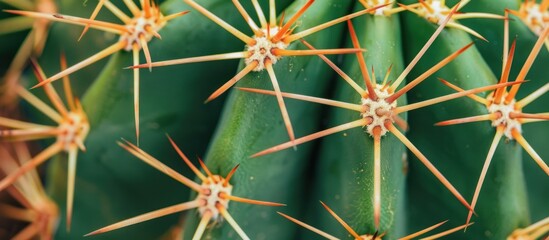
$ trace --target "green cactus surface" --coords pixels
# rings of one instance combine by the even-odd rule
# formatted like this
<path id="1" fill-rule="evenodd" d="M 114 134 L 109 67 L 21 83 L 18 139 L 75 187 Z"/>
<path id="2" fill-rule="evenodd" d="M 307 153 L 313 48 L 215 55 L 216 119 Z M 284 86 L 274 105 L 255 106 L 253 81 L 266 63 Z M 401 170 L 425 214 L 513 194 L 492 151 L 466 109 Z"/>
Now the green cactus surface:
<path id="1" fill-rule="evenodd" d="M 0 127 L 0 239 L 267 239 L 434 239 L 545 240 L 549 238 L 549 93 L 549 0 L 223 0 L 0 0 Z"/>

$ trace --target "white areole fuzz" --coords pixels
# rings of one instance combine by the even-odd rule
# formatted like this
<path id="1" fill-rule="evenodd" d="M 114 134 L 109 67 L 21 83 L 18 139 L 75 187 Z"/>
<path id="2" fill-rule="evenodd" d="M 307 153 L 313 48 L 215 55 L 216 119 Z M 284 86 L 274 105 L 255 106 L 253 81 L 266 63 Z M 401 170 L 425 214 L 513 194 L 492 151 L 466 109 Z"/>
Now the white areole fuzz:
<path id="1" fill-rule="evenodd" d="M 428 9 L 424 7 L 420 8 L 420 12 L 422 12 L 425 19 L 432 22 L 436 23 L 440 25 L 444 21 L 447 16 L 447 14 L 452 11 L 448 7 L 438 0 L 434 0 L 430 3 L 432 4 L 426 3 L 424 4 L 429 4 L 432 10 L 432 12 L 428 10 Z"/>
<path id="2" fill-rule="evenodd" d="M 549 11 L 543 12 L 540 11 L 540 7 L 539 4 L 532 4 L 528 6 L 525 8 L 526 16 L 524 20 L 526 23 L 531 29 L 531 30 L 539 36 L 545 28 L 549 27 Z"/>
<path id="3" fill-rule="evenodd" d="M 137 44 L 139 51 L 142 47 L 140 37 L 143 36 L 148 43 L 154 36 L 154 33 L 159 31 L 166 25 L 166 21 L 159 21 L 159 17 L 163 16 L 156 16 L 153 14 L 148 18 L 145 17 L 145 13 L 143 12 L 140 17 L 133 18 L 131 22 L 126 25 L 126 27 L 129 31 L 129 32 L 122 34 L 119 40 L 120 42 L 124 41 L 128 42 L 123 50 L 129 51 L 133 51 L 133 45 Z"/>
<path id="4" fill-rule="evenodd" d="M 379 126 L 381 130 L 381 136 L 384 136 L 388 131 L 384 124 L 388 120 L 394 123 L 393 116 L 393 110 L 397 105 L 397 100 L 389 104 L 385 99 L 392 95 L 386 91 L 380 88 L 380 84 L 375 86 L 374 91 L 377 95 L 378 99 L 375 101 L 369 98 L 362 98 L 361 103 L 363 107 L 363 111 L 361 112 L 361 116 L 371 122 L 371 123 L 365 126 L 368 133 L 373 137 L 373 132 L 374 128 Z"/>
<path id="5" fill-rule="evenodd" d="M 220 220 L 220 213 L 216 205 L 219 204 L 225 209 L 228 209 L 228 205 L 230 200 L 221 197 L 222 193 L 228 196 L 230 196 L 232 192 L 232 185 L 227 183 L 224 187 L 224 178 L 218 175 L 211 176 L 213 177 L 208 177 L 207 181 L 205 181 L 201 184 L 203 191 L 198 194 L 197 199 L 203 203 L 198 208 L 200 215 L 203 216 L 206 212 L 210 212 L 214 221 Z"/>
<path id="6" fill-rule="evenodd" d="M 512 140 L 513 138 L 512 134 L 512 130 L 515 129 L 520 133 L 522 133 L 521 124 L 517 119 L 510 116 L 511 113 L 521 113 L 521 111 L 515 109 L 515 99 L 508 104 L 506 104 L 502 101 L 499 105 L 492 102 L 488 108 L 488 111 L 493 114 L 496 114 L 497 118 L 492 121 L 492 126 L 496 127 L 501 125 L 505 126 L 504 134 L 507 138 Z M 504 94 L 503 99 L 504 99 L 507 94 Z"/>
<path id="7" fill-rule="evenodd" d="M 89 131 L 89 124 L 86 118 L 81 115 L 81 114 L 73 112 L 69 112 L 66 119 L 59 125 L 59 133 L 56 141 L 62 143 L 62 149 L 67 152 L 73 147 L 83 143 Z"/>
<path id="8" fill-rule="evenodd" d="M 274 43 L 267 36 L 274 36 L 278 33 L 279 29 L 278 27 L 269 27 L 269 31 L 267 34 L 267 29 L 262 29 L 263 33 L 263 36 L 253 36 L 255 44 L 247 46 L 247 50 L 249 55 L 245 60 L 246 66 L 256 61 L 258 65 L 252 71 L 261 71 L 265 69 L 265 62 L 268 58 L 272 64 L 276 64 L 276 63 L 281 57 L 274 55 L 272 51 L 275 49 L 286 49 L 288 45 L 282 41 Z"/>
<path id="9" fill-rule="evenodd" d="M 368 7 L 369 6 L 375 6 L 383 4 L 389 4 L 389 5 L 382 7 L 379 8 L 375 10 L 374 15 L 379 16 L 385 16 L 385 11 L 388 10 L 392 9 L 393 4 L 388 0 L 383 1 L 375 0 L 367 0 L 365 1 Z"/>

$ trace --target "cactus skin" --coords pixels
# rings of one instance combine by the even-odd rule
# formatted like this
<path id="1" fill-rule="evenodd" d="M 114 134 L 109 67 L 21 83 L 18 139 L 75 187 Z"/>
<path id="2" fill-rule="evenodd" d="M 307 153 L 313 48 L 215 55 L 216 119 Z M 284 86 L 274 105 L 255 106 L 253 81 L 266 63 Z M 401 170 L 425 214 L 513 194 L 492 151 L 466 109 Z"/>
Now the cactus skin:
<path id="1" fill-rule="evenodd" d="M 546 199 L 549 199 L 549 182 L 546 175 L 540 170 L 538 165 L 529 160 L 532 158 L 525 152 L 523 152 L 523 164 L 526 180 L 528 191 L 531 218 L 532 222 L 542 219 L 549 216 L 549 208 L 546 207 Z M 490 44 L 486 43 L 477 45 L 479 50 L 494 73 L 501 73 L 501 58 L 502 50 L 503 28 L 499 22 L 488 22 L 484 25 L 470 20 L 470 26 L 479 28 L 479 32 L 491 40 Z M 511 16 L 509 37 L 517 39 L 517 50 L 515 54 L 515 63 L 512 67 L 511 76 L 516 76 L 529 53 L 528 49 L 531 49 L 537 39 L 536 35 L 516 17 Z M 519 99 L 541 87 L 547 82 L 547 71 L 545 66 L 549 61 L 549 52 L 542 49 L 536 59 L 527 77 L 531 81 L 525 84 L 521 88 L 517 95 Z M 549 132 L 549 125 L 545 123 L 541 122 L 539 123 L 530 125 L 528 124 L 523 126 L 523 132 L 525 137 L 542 158 L 545 156 L 545 162 L 549 154 L 549 148 L 547 148 L 545 143 L 549 141 L 549 136 L 545 133 Z M 501 4 L 493 4 L 488 0 L 482 0 L 480 1 L 473 1 L 469 7 L 478 11 L 501 12 L 506 8 L 513 9 L 518 9 L 519 6 L 517 1 L 509 0 L 502 1 Z M 545 94 L 528 106 L 528 110 L 534 112 L 547 112 L 547 102 L 549 102 L 549 94 Z"/>
<path id="2" fill-rule="evenodd" d="M 425 149 L 426 156 L 433 156 L 436 165 L 441 167 L 441 171 L 448 172 L 447 176 L 466 196 L 472 197 L 479 175 L 495 132 L 488 122 L 474 123 L 459 126 L 437 127 L 432 125 L 440 121 L 459 117 L 486 114 L 486 107 L 466 98 L 449 102 L 443 106 L 435 106 L 409 114 L 411 127 L 410 138 L 418 144 L 418 148 Z M 503 239 L 515 228 L 526 225 L 529 220 L 525 183 L 522 167 L 522 149 L 516 142 L 507 143 L 502 140 L 498 146 L 484 184 L 475 210 L 479 216 L 473 219 L 475 226 L 467 230 L 467 235 L 455 234 L 450 238 L 461 239 L 467 236 L 478 236 L 484 239 Z M 422 225 L 420 216 L 429 215 L 430 217 L 449 218 L 455 221 L 466 220 L 467 211 L 463 211 L 450 197 L 440 193 L 443 189 L 430 183 L 432 180 L 424 170 L 410 162 L 409 192 L 409 204 L 415 204 L 415 207 L 410 209 L 410 223 Z M 498 81 L 474 47 L 434 75 L 445 79 L 465 89 L 492 84 Z M 409 57 L 419 47 L 416 43 L 427 37 L 434 27 L 413 15 L 403 14 L 403 35 L 409 51 L 404 54 Z M 470 42 L 471 38 L 462 32 L 447 29 L 427 54 L 434 56 L 444 55 L 444 52 L 451 52 Z M 409 94 L 411 102 L 453 92 L 449 88 L 431 79 L 429 84 L 420 86 Z M 418 63 L 418 72 L 412 71 L 413 76 L 421 73 L 421 69 L 431 65 L 428 60 Z M 432 147 L 437 140 L 440 145 Z"/>
<path id="3" fill-rule="evenodd" d="M 64 53 L 70 66 L 83 59 L 84 59 L 108 46 L 118 39 L 114 35 L 110 35 L 100 31 L 89 31 L 80 41 L 76 41 L 82 31 L 81 27 L 63 23 L 53 23 L 50 28 L 47 42 L 41 57 L 39 58 L 39 62 L 48 77 L 60 71 L 59 62 L 60 54 Z M 70 75 L 74 81 L 71 82 L 76 96 L 83 96 L 105 66 L 108 61 L 102 60 Z M 57 0 L 58 8 L 58 13 L 70 13 L 71 15 L 85 17 L 89 16 L 94 7 L 91 0 L 85 5 L 80 1 Z M 104 12 L 99 15 L 101 19 L 107 21 L 117 21 L 117 18 Z M 30 82 L 33 86 L 36 82 L 33 78 Z"/>
<path id="4" fill-rule="evenodd" d="M 73 228 L 70 234 L 59 230 L 55 238 L 64 239 L 75 239 L 90 231 L 111 223 L 179 201 L 184 201 L 188 195 L 178 184 L 147 166 L 142 164 L 136 164 L 130 155 L 116 146 L 115 142 L 121 138 L 135 139 L 132 124 L 133 100 L 131 71 L 122 69 L 131 64 L 131 53 L 118 53 L 109 60 L 108 64 L 83 98 L 83 104 L 88 113 L 93 130 L 88 137 L 87 152 L 82 155 L 77 169 L 83 172 L 77 177 Z M 142 72 L 142 139 L 141 146 L 159 159 L 165 159 L 165 163 L 175 169 L 186 169 L 165 138 L 164 133 L 170 133 L 176 141 L 186 141 L 185 148 L 190 156 L 204 152 L 221 110 L 221 100 L 204 106 L 203 101 L 217 87 L 216 79 L 223 79 L 235 70 L 237 62 L 233 62 L 221 62 L 161 69 L 154 69 L 152 73 Z M 164 60 L 177 57 L 204 54 L 206 47 L 211 51 L 224 51 L 240 47 L 240 43 L 230 35 L 216 34 L 216 39 L 209 36 L 217 26 L 196 14 L 192 17 L 182 17 L 167 25 L 160 33 L 164 38 L 160 41 L 156 39 L 151 41 L 150 48 L 152 59 Z M 165 218 L 143 224 L 137 227 L 94 237 L 98 239 L 126 238 L 141 239 L 153 239 L 161 235 L 177 221 L 178 215 L 173 215 Z M 50 165 L 49 191 L 58 202 L 64 204 L 65 193 L 66 165 L 60 160 Z M 232 3 L 224 1 L 218 1 L 207 4 L 215 11 L 220 11 L 223 18 L 235 21 L 238 26 L 246 26 L 239 16 L 224 10 L 230 8 Z M 190 8 L 178 0 L 164 2 L 162 8 L 166 14 Z M 184 174 L 191 175 L 191 171 L 185 170 Z M 174 194 L 170 189 L 177 189 L 178 193 Z M 76 29 L 78 37 L 82 29 Z M 210 80 L 212 84 L 203 84 Z M 81 79 L 74 79 L 76 84 Z M 90 31 L 85 38 L 94 32 Z"/>
<path id="5" fill-rule="evenodd" d="M 346 148 L 358 147 L 365 169 L 371 162 L 371 140 L 358 128 L 344 136 L 338 134 L 293 150 L 256 159 L 247 159 L 250 154 L 287 140 L 274 97 L 232 91 L 214 141 L 209 141 L 225 99 L 218 99 L 206 105 L 201 104 L 211 92 L 235 73 L 238 61 L 222 61 L 155 69 L 150 73 L 141 70 L 143 127 L 141 147 L 177 170 L 186 168 L 170 147 L 163 133 L 169 133 L 192 156 L 203 156 L 209 142 L 210 149 L 206 159 L 213 171 L 225 174 L 237 163 L 243 164 L 234 178 L 235 193 L 261 199 L 289 203 L 282 211 L 335 234 L 343 229 L 330 217 L 318 209 L 318 200 L 325 201 L 343 216 L 356 212 L 367 216 L 359 219 L 345 218 L 360 234 L 372 231 L 371 202 L 371 176 L 361 176 L 366 191 L 347 188 L 363 200 L 359 209 L 342 209 L 343 203 L 329 201 L 336 191 L 337 178 L 330 178 L 330 163 L 341 164 L 339 175 L 352 168 L 337 160 L 352 159 Z M 78 97 L 92 84 L 84 99 L 84 106 L 89 113 L 92 124 L 87 153 L 81 154 L 78 166 L 73 227 L 70 235 L 60 226 L 55 239 L 80 239 L 83 234 L 109 223 L 187 199 L 189 194 L 175 182 L 149 168 L 136 163 L 131 155 L 116 147 L 115 142 L 122 137 L 134 140 L 132 112 L 131 70 L 121 70 L 131 62 L 129 54 L 119 53 L 108 61 L 100 62 L 71 75 Z M 501 142 L 481 194 L 474 225 L 465 233 L 456 233 L 452 239 L 504 239 L 510 231 L 549 216 L 545 200 L 549 198 L 549 179 L 514 142 Z M 411 126 L 410 138 L 469 200 L 472 194 L 494 131 L 486 123 L 445 127 L 433 127 L 433 123 L 484 111 L 474 102 L 466 98 L 413 112 L 408 120 Z M 448 219 L 455 225 L 464 223 L 467 212 L 416 160 L 410 159 L 410 176 L 398 174 L 403 167 L 387 142 L 392 136 L 382 137 L 382 176 L 393 182 L 399 195 L 388 194 L 386 180 L 382 184 L 383 199 L 391 198 L 391 208 L 382 212 L 382 224 L 391 238 Z M 155 61 L 240 50 L 243 44 L 194 10 L 187 16 L 177 20 L 162 31 L 163 41 L 154 40 L 150 47 Z M 479 86 L 493 83 L 501 70 L 502 20 L 473 20 L 461 21 L 487 38 L 491 43 L 476 41 L 477 47 L 493 74 L 489 73 L 483 61 L 474 61 L 475 70 L 462 71 L 471 65 L 462 56 L 454 63 L 434 75 L 409 96 L 411 101 L 454 92 L 436 81 L 435 77 L 442 77 L 465 88 L 473 88 L 456 80 Z M 286 66 L 290 80 L 278 75 L 283 91 L 318 96 L 334 96 L 344 98 L 345 87 L 338 76 L 326 81 L 334 73 L 318 57 L 310 57 L 311 62 L 300 58 L 287 58 L 278 64 L 277 75 Z M 54 23 L 46 49 L 40 60 L 48 76 L 59 71 L 59 53 L 64 50 L 70 63 L 83 58 L 111 43 L 108 35 L 95 31 L 88 32 L 81 42 L 75 42 L 83 29 Z M 294 225 L 276 215 L 273 209 L 234 204 L 230 210 L 252 239 L 307 239 L 311 235 L 300 234 Z M 350 114 L 319 107 L 315 104 L 286 100 L 298 137 L 325 127 L 316 126 L 350 120 Z M 181 218 L 175 215 L 92 239 L 157 239 L 173 227 L 181 227 Z M 66 159 L 55 159 L 48 168 L 47 183 L 50 192 L 64 210 L 66 187 Z M 401 17 L 402 27 L 394 33 L 402 32 L 406 55 L 413 56 L 425 40 L 410 37 L 412 30 L 415 35 L 429 36 L 433 26 L 428 24 L 406 24 L 411 17 Z M 512 76 L 516 73 L 536 38 L 519 21 L 511 21 L 511 37 L 518 35 L 517 53 Z M 196 0 L 239 29 L 246 29 L 246 25 L 229 0 Z M 546 83 L 548 51 L 542 49 L 518 97 Z M 548 139 L 549 126 L 544 122 L 524 126 L 525 136 L 542 157 L 549 156 Z M 317 46 L 341 47 L 348 35 L 337 26 L 306 38 Z M 446 31 L 446 42 L 455 41 L 450 50 L 442 43 L 433 47 L 424 60 L 434 59 L 468 43 L 472 39 L 456 31 Z M 493 5 L 492 0 L 473 0 L 463 11 L 500 13 L 505 6 L 516 9 L 517 0 L 504 0 Z M 88 1 L 86 8 L 81 0 L 59 0 L 59 12 L 88 17 L 98 0 Z M 313 5 L 333 6 L 338 12 L 329 12 L 330 19 L 350 13 L 351 9 L 341 5 L 359 5 L 357 0 L 336 1 L 319 0 Z M 269 77 L 264 73 L 250 76 L 237 86 L 270 88 Z M 208 236 L 214 239 L 237 238 L 228 225 L 224 223 L 213 227 Z M 166 0 L 162 6 L 165 13 L 191 9 L 179 0 Z M 547 112 L 548 93 L 528 107 L 536 112 Z M 374 64 L 377 76 L 382 76 L 390 63 L 367 59 L 368 65 Z M 192 234 L 196 223 L 197 213 L 189 213 L 184 233 Z M 291 0 L 276 0 L 278 8 L 284 9 Z M 361 45 L 369 49 L 368 56 L 373 50 L 364 35 L 358 38 L 366 42 Z M 14 45 L 3 45 L 0 55 L 5 56 Z M 482 82 L 475 82 L 465 76 L 477 76 L 483 74 Z M 395 166 L 385 170 L 386 157 Z M 251 9 L 250 0 L 241 0 L 247 9 Z M 310 19 L 325 15 L 308 13 Z M 358 25 L 370 15 L 353 21 Z M 419 67 L 408 79 L 424 70 Z M 349 55 L 341 58 L 357 60 L 354 55 Z M 235 119 L 245 119 L 244 123 L 239 126 Z M 355 137 L 368 143 L 347 140 Z M 104 20 L 108 14 L 100 14 L 98 18 Z M 259 0 L 264 7 L 268 5 L 266 0 Z M 391 210 L 396 213 L 393 221 L 390 216 Z M 389 201 L 384 200 L 381 206 L 388 206 Z M 393 73 L 400 72 L 395 64 Z M 316 77 L 325 78 L 320 84 Z M 100 77 L 94 80 L 105 65 Z M 304 19 L 301 24 L 312 24 Z M 2 42 L 11 40 L 2 36 Z M 112 0 L 118 5 L 122 0 Z M 335 83 L 340 87 L 330 89 Z M 306 65 L 303 72 L 300 65 Z"/>
<path id="6" fill-rule="evenodd" d="M 374 160 L 373 151 L 374 139 L 360 127 L 322 138 L 320 152 L 314 160 L 318 163 L 315 172 L 314 198 L 310 200 L 311 207 L 308 222 L 315 226 L 337 236 L 346 236 L 348 232 L 332 219 L 325 217 L 325 211 L 319 211 L 317 206 L 314 202 L 320 200 L 329 205 L 360 234 L 373 234 L 376 230 L 374 224 L 373 211 L 373 164 Z M 366 15 L 353 20 L 361 46 L 368 51 L 363 54 L 369 71 L 374 68 L 377 78 L 377 82 L 381 83 L 387 71 L 392 64 L 392 70 L 389 80 L 395 80 L 403 69 L 403 64 L 400 37 L 400 25 L 398 15 L 388 17 L 382 16 Z M 386 233 L 385 238 L 392 239 L 404 235 L 405 231 L 403 226 L 405 217 L 404 204 L 404 183 L 405 175 L 403 156 L 406 152 L 403 144 L 392 134 L 388 134 L 381 138 L 381 224 L 380 233 Z M 360 97 L 353 88 L 338 76 L 335 80 L 337 88 L 334 99 L 351 103 L 360 103 Z M 330 107 L 328 127 L 356 120 L 358 116 L 356 112 L 338 108 Z M 365 83 L 355 54 L 346 56 L 342 69 L 363 88 Z M 398 99 L 398 105 L 405 105 L 405 97 Z M 365 8 L 357 1 L 355 11 Z M 316 235 L 308 232 L 304 239 L 309 239 Z M 347 35 L 347 47 L 353 46 L 347 33 Z M 405 114 L 401 116 L 405 119 Z"/>
<path id="7" fill-rule="evenodd" d="M 238 172 L 233 178 L 234 194 L 259 199 L 287 204 L 282 210 L 301 216 L 307 193 L 305 185 L 308 180 L 302 176 L 308 176 L 312 151 L 311 145 L 298 146 L 297 151 L 289 150 L 257 158 L 249 159 L 250 155 L 260 150 L 278 143 L 289 141 L 274 97 L 234 90 L 232 89 L 216 134 L 209 149 L 206 159 L 209 168 L 224 174 L 237 163 L 241 164 Z M 333 71 L 325 67 L 325 63 L 319 57 L 283 57 L 274 67 L 282 90 L 286 92 L 298 92 L 313 96 L 322 96 L 333 76 Z M 277 215 L 275 211 L 261 207 L 233 204 L 229 208 L 234 218 L 252 239 L 294 239 L 298 227 Z M 301 24 L 296 31 L 317 25 L 344 15 L 349 9 L 351 1 L 330 0 L 330 3 L 321 4 L 315 2 L 303 15 Z M 286 100 L 287 105 L 297 137 L 317 129 L 320 107 L 297 101 Z M 341 44 L 332 36 L 343 36 L 344 23 L 335 26 L 306 37 L 307 41 L 317 48 L 337 48 Z M 238 83 L 236 87 L 248 87 L 264 89 L 271 89 L 271 84 L 267 72 L 250 74 Z M 227 224 L 223 224 L 205 232 L 204 238 L 225 239 L 236 235 Z M 286 19 L 293 15 L 306 1 L 298 0 L 285 10 Z M 195 229 L 199 219 L 194 212 L 188 215 L 185 229 Z M 291 48 L 307 49 L 300 43 L 291 46 Z M 186 238 L 192 236 L 193 230 L 186 232 Z"/>

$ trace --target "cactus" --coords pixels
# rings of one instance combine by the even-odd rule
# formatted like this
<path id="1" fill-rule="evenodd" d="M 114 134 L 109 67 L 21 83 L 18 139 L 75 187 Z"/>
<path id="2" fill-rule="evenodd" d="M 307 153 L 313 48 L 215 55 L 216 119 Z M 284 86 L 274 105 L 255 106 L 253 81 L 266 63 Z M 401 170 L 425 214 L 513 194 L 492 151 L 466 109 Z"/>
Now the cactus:
<path id="1" fill-rule="evenodd" d="M 0 239 L 320 239 L 414 239 L 432 234 L 424 239 L 543 239 L 549 237 L 549 185 L 547 104 L 549 100 L 546 65 L 549 61 L 549 0 L 502 0 L 498 5 L 488 0 L 404 0 L 396 2 L 377 0 L 77 0 L 0 0 L 0 40 L 3 44 L 0 76 Z M 442 225 L 451 226 L 437 234 L 430 232 Z M 329 213 L 318 209 L 318 200 Z M 14 33 L 29 28 L 29 34 Z"/>

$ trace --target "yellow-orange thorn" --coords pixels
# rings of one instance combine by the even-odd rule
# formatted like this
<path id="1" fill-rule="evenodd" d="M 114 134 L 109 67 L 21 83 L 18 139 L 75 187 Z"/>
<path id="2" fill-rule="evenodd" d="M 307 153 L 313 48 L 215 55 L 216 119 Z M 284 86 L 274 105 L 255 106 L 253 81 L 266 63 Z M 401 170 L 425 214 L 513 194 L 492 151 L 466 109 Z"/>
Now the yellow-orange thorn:
<path id="1" fill-rule="evenodd" d="M 78 100 L 74 98 L 69 84 L 65 83 L 65 98 L 67 98 L 68 108 L 63 102 L 51 84 L 44 84 L 44 90 L 53 107 L 49 106 L 24 88 L 20 86 L 16 89 L 18 95 L 58 124 L 57 126 L 50 126 L 24 122 L 18 120 L 0 117 L 0 126 L 8 128 L 5 130 L 0 130 L 0 140 L 21 142 L 29 140 L 34 140 L 54 138 L 55 142 L 51 145 L 15 170 L 6 175 L 0 182 L 0 192 L 15 183 L 28 172 L 32 170 L 52 157 L 62 152 L 66 153 L 68 157 L 67 202 L 66 218 L 67 230 L 70 230 L 75 184 L 76 166 L 78 150 L 85 150 L 84 142 L 89 132 L 90 128 L 87 116 Z M 31 60 L 31 64 L 32 68 L 39 82 L 43 82 L 45 78 L 43 71 L 35 60 Z M 66 83 L 70 80 L 65 79 Z M 63 66 L 63 57 L 61 61 Z"/>
<path id="2" fill-rule="evenodd" d="M 419 0 L 419 3 L 408 5 L 399 4 L 400 7 L 414 13 L 432 23 L 441 25 L 443 21 L 450 13 L 452 8 L 457 8 L 458 11 L 470 2 L 470 0 L 462 0 L 452 7 L 448 7 L 445 2 L 445 0 Z M 505 19 L 505 17 L 496 14 L 477 12 L 466 13 L 458 12 L 452 16 L 451 20 L 447 23 L 447 27 L 459 29 L 464 31 L 482 40 L 487 41 L 486 39 L 477 32 L 457 22 L 457 20 L 464 19 L 478 18 L 491 19 Z"/>
<path id="3" fill-rule="evenodd" d="M 228 182 L 238 167 L 238 165 L 232 169 L 226 178 L 212 173 L 200 158 L 199 162 L 207 176 L 200 174 L 204 178 L 200 184 L 193 181 L 175 171 L 141 149 L 137 146 L 127 141 L 119 142 L 120 146 L 147 164 L 195 191 L 197 195 L 195 199 L 190 201 L 174 205 L 150 212 L 112 224 L 87 234 L 84 236 L 89 236 L 108 232 L 178 212 L 196 208 L 198 210 L 201 220 L 194 234 L 194 239 L 200 239 L 208 225 L 209 222 L 220 222 L 224 219 L 229 223 L 242 239 L 250 239 L 228 212 L 230 200 L 243 203 L 270 206 L 285 206 L 284 204 L 250 199 L 232 195 L 233 186 Z M 172 139 L 168 137 L 172 145 L 185 162 L 193 171 L 198 169 L 188 160 L 180 149 L 175 144 Z"/>

